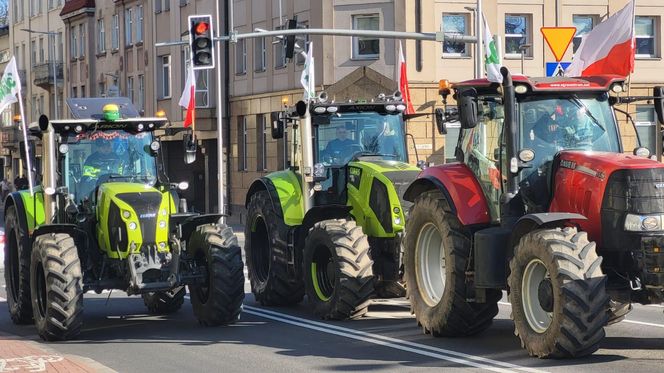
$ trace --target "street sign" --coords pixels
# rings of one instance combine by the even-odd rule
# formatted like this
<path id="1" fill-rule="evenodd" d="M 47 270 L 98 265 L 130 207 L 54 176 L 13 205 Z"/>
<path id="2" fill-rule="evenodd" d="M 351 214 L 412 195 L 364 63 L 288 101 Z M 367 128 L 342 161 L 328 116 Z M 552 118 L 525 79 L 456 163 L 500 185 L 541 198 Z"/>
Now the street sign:
<path id="1" fill-rule="evenodd" d="M 541 33 L 543 34 L 544 38 L 554 55 L 556 62 L 560 62 L 564 56 L 565 53 L 572 41 L 576 32 L 576 27 L 541 27 Z"/>
<path id="2" fill-rule="evenodd" d="M 546 62 L 546 76 L 549 77 L 560 76 L 564 76 L 564 72 L 567 67 L 572 63 L 570 62 Z"/>

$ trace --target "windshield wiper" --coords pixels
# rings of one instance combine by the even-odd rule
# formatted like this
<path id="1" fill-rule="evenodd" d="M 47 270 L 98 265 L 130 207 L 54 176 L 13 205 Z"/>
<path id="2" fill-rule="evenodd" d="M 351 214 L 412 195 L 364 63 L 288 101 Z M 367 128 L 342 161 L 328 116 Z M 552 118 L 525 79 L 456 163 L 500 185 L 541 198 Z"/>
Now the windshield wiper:
<path id="1" fill-rule="evenodd" d="M 594 124 L 600 128 L 605 132 L 606 132 L 606 130 L 592 113 L 582 100 L 581 100 L 575 95 L 573 95 L 573 99 L 569 101 L 574 103 L 579 108 L 584 110 L 585 114 L 589 117 Z"/>

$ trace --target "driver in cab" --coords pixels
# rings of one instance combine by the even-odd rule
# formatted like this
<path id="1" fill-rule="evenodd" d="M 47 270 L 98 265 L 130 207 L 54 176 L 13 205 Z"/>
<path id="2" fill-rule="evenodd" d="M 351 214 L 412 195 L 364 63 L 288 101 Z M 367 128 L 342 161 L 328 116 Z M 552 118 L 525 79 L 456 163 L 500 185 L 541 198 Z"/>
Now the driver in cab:
<path id="1" fill-rule="evenodd" d="M 83 175 L 92 178 L 96 178 L 103 174 L 122 174 L 122 157 L 113 150 L 113 142 L 102 138 L 95 140 L 94 145 L 96 151 L 86 158 L 83 168 Z"/>
<path id="2" fill-rule="evenodd" d="M 342 125 L 336 128 L 336 134 L 337 138 L 332 140 L 328 142 L 325 148 L 325 152 L 328 154 L 335 154 L 337 153 L 342 154 L 348 151 L 351 146 L 355 144 L 353 140 L 348 138 L 348 131 L 344 125 Z"/>

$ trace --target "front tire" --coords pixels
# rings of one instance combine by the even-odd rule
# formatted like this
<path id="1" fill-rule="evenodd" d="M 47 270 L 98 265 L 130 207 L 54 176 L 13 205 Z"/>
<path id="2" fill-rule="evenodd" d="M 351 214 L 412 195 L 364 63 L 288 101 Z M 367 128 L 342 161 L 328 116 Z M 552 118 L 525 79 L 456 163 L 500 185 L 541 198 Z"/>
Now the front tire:
<path id="1" fill-rule="evenodd" d="M 606 277 L 602 274 L 601 264 L 602 258 L 597 256 L 594 242 L 589 242 L 585 232 L 579 232 L 574 228 L 535 230 L 523 236 L 515 250 L 514 256 L 510 262 L 511 273 L 508 280 L 510 291 L 509 298 L 512 305 L 512 315 L 515 325 L 515 334 L 520 338 L 522 346 L 530 355 L 545 358 L 579 357 L 589 355 L 596 351 L 605 335 L 604 327 L 608 320 L 609 298 L 606 292 Z"/>
<path id="2" fill-rule="evenodd" d="M 149 313 L 156 315 L 163 315 L 175 313 L 182 307 L 186 293 L 185 287 L 180 287 L 168 291 L 158 292 L 154 292 L 142 294 L 142 298 L 145 304 L 148 309 Z"/>
<path id="3" fill-rule="evenodd" d="M 60 233 L 37 236 L 34 243 L 31 258 L 31 276 L 30 280 L 33 312 L 35 324 L 40 337 L 47 341 L 68 340 L 76 337 L 80 332 L 83 322 L 83 282 L 81 268 L 76 245 L 71 235 Z"/>
<path id="4" fill-rule="evenodd" d="M 324 319 L 342 320 L 359 318 L 366 313 L 373 291 L 373 280 L 372 261 L 369 254 L 369 245 L 367 237 L 359 226 L 353 221 L 341 219 L 333 219 L 316 223 L 310 230 L 305 240 L 303 264 L 303 273 L 305 277 L 305 289 L 309 302 L 313 308 L 314 314 Z"/>
<path id="5" fill-rule="evenodd" d="M 5 227 L 6 241 L 4 253 L 5 282 L 6 286 L 8 307 L 11 319 L 16 324 L 31 324 L 33 321 L 33 313 L 30 292 L 30 273 L 31 249 L 27 243 L 25 238 L 26 233 L 21 230 L 15 206 L 9 206 L 5 212 Z"/>
<path id="6" fill-rule="evenodd" d="M 407 291 L 411 306 L 411 311 L 415 314 L 418 324 L 422 326 L 424 333 L 436 336 L 461 337 L 479 333 L 487 329 L 498 312 L 497 303 L 501 296 L 501 291 L 489 289 L 486 294 L 486 303 L 467 302 L 469 289 L 466 280 L 466 271 L 471 250 L 470 238 L 469 234 L 450 210 L 448 203 L 438 191 L 431 191 L 420 195 L 411 208 L 405 230 L 404 264 Z"/>
<path id="7" fill-rule="evenodd" d="M 241 251 L 237 238 L 230 227 L 220 224 L 209 224 L 199 226 L 191 235 L 187 243 L 187 250 L 190 257 L 194 259 L 195 265 L 200 268 L 205 268 L 207 275 L 203 283 L 189 286 L 194 314 L 201 324 L 207 326 L 215 326 L 233 323 L 239 319 L 244 297 L 244 278 Z"/>
<path id="8" fill-rule="evenodd" d="M 301 302 L 304 296 L 304 285 L 301 279 L 293 274 L 289 274 L 288 263 L 288 228 L 282 218 L 278 216 L 267 191 L 259 191 L 252 196 L 248 206 L 247 222 L 245 226 L 245 251 L 249 277 L 252 291 L 257 301 L 266 306 L 290 306 Z"/>

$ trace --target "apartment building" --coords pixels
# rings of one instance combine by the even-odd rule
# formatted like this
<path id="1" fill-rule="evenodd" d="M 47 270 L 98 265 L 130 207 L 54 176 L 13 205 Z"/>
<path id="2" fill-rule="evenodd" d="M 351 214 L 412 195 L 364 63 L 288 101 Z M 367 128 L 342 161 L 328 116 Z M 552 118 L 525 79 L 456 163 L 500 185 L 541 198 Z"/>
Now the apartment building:
<path id="1" fill-rule="evenodd" d="M 64 107 L 63 94 L 63 49 L 64 25 L 59 15 L 65 0 L 9 0 L 8 57 L 15 56 L 21 81 L 26 123 L 35 122 L 42 113 L 55 118 L 56 111 L 55 98 L 57 97 L 57 111 L 61 116 Z M 18 105 L 14 104 L 9 115 L 3 115 L 2 130 L 2 154 L 5 166 L 4 175 L 11 179 L 25 172 L 18 149 L 21 136 L 16 122 L 8 119 L 19 113 Z M 35 163 L 37 170 L 41 170 L 41 160 L 38 156 Z M 0 50 L 0 59 L 7 55 Z"/>
<path id="2" fill-rule="evenodd" d="M 231 85 L 230 98 L 231 158 L 230 199 L 233 214 L 243 215 L 245 194 L 251 182 L 265 173 L 283 168 L 286 164 L 283 141 L 272 140 L 269 135 L 269 124 L 276 112 L 282 110 L 284 100 L 291 104 L 303 97 L 299 80 L 304 61 L 299 57 L 290 63 L 285 60 L 283 46 L 269 39 L 239 40 L 231 49 Z M 249 32 L 257 28 L 276 29 L 284 26 L 285 20 L 296 16 L 303 27 L 434 32 L 440 30 L 450 33 L 476 35 L 476 0 L 393 0 L 371 1 L 345 0 L 233 0 L 235 29 L 239 32 Z M 603 20 L 623 7 L 628 0 L 483 0 L 483 11 L 491 31 L 501 39 L 503 62 L 512 72 L 535 76 L 545 76 L 547 62 L 556 61 L 539 31 L 542 26 L 576 26 L 577 33 L 563 61 L 569 61 L 582 36 Z M 410 160 L 415 163 L 417 158 L 438 164 L 453 159 L 459 128 L 451 125 L 446 136 L 439 135 L 435 128 L 433 111 L 442 104 L 438 92 L 438 80 L 462 81 L 474 77 L 476 57 L 474 44 L 403 40 L 412 100 L 417 112 L 431 114 L 409 121 L 406 131 L 414 136 L 415 144 L 408 144 Z M 311 36 L 316 63 L 315 80 L 317 91 L 325 90 L 334 99 L 370 99 L 380 93 L 390 93 L 396 88 L 394 67 L 399 43 L 388 39 Z M 662 19 L 664 15 L 664 4 L 659 0 L 636 0 L 636 68 L 630 79 L 630 94 L 647 95 L 652 85 L 664 83 L 662 55 Z M 634 117 L 643 143 L 654 149 L 655 116 L 651 106 L 646 103 L 625 107 Z M 632 150 L 636 142 L 633 127 L 619 115 L 624 150 Z"/>

